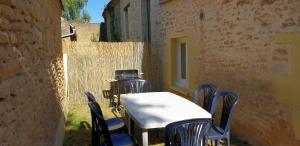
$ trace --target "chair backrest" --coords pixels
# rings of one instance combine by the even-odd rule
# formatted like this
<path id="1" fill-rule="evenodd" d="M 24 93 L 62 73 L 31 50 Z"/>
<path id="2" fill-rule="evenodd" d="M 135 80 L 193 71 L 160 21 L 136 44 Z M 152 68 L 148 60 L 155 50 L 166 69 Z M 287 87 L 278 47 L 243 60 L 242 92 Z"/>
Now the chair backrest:
<path id="1" fill-rule="evenodd" d="M 214 118 L 216 114 L 217 107 L 220 99 L 224 100 L 223 101 L 222 113 L 221 117 L 220 126 L 224 131 L 225 133 L 229 131 L 230 127 L 230 125 L 232 118 L 233 112 L 237 103 L 238 103 L 239 99 L 239 95 L 231 91 L 222 91 L 216 93 L 214 98 L 213 101 L 211 110 L 212 118 Z"/>
<path id="2" fill-rule="evenodd" d="M 211 107 L 214 95 L 215 94 L 217 90 L 217 86 L 213 84 L 201 84 L 203 85 L 199 85 L 196 89 L 194 95 L 195 93 L 194 98 L 194 103 L 198 104 L 199 102 L 200 97 L 203 97 L 203 107 L 206 111 L 210 112 L 211 111 Z"/>
<path id="3" fill-rule="evenodd" d="M 204 146 L 205 144 L 205 136 L 208 131 L 210 127 L 211 119 L 189 119 L 191 120 L 187 120 L 179 121 L 169 124 L 166 126 L 165 135 L 165 146 L 179 145 L 184 146 Z"/>
<path id="4" fill-rule="evenodd" d="M 151 92 L 152 90 L 152 86 L 150 82 L 151 81 L 140 79 L 131 79 L 133 80 L 129 80 L 125 82 L 125 93 L 138 93 Z"/>
<path id="5" fill-rule="evenodd" d="M 97 131 L 101 131 L 102 135 L 103 133 L 104 139 L 104 143 L 109 146 L 112 146 L 112 142 L 106 122 L 101 115 L 98 110 L 98 105 L 94 102 L 89 102 L 88 104 L 92 113 L 95 117 L 95 120 L 93 124 L 97 124 L 96 129 Z M 96 144 L 100 144 L 100 138 L 97 138 Z M 99 126 L 100 124 L 100 128 Z"/>
<path id="6" fill-rule="evenodd" d="M 112 97 L 112 93 L 111 90 L 103 90 L 102 93 L 104 98 L 109 99 L 113 98 Z"/>
<path id="7" fill-rule="evenodd" d="M 88 91 L 84 92 L 84 93 L 87 97 L 89 102 L 90 101 L 96 102 L 96 99 L 92 93 Z"/>
<path id="8" fill-rule="evenodd" d="M 97 109 L 96 109 L 100 114 L 102 118 L 103 116 L 103 114 L 100 106 L 96 100 L 96 99 L 92 93 L 87 91 L 85 93 L 86 97 L 87 95 L 88 101 L 88 102 L 92 102 L 96 104 L 95 105 Z M 93 120 L 93 117 L 92 118 Z"/>
<path id="9" fill-rule="evenodd" d="M 110 82 L 111 89 L 111 93 L 112 95 L 116 95 L 120 96 L 118 95 L 123 94 L 125 93 L 124 89 L 124 85 L 127 80 L 116 80 L 118 81 L 114 81 Z"/>

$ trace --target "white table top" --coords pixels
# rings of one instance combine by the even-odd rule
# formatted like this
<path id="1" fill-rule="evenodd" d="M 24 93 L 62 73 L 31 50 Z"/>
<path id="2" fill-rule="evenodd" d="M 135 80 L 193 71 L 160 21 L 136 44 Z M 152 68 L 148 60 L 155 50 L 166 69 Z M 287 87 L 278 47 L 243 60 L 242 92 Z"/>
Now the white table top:
<path id="1" fill-rule="evenodd" d="M 127 110 L 128 113 L 138 126 L 144 129 L 160 128 L 164 128 L 168 124 L 176 121 L 197 118 L 211 118 L 211 114 L 199 106 L 188 100 L 182 97 L 172 93 L 166 92 L 148 92 L 150 93 L 127 94 L 121 94 L 121 101 Z"/>

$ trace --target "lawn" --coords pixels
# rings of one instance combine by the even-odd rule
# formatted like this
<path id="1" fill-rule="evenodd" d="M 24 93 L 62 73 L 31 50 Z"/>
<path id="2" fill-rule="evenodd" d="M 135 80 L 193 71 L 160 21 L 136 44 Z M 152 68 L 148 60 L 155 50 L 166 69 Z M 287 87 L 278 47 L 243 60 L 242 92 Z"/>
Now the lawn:
<path id="1" fill-rule="evenodd" d="M 68 118 L 66 122 L 65 133 L 64 146 L 90 146 L 91 144 L 91 117 L 89 109 L 87 105 L 88 104 L 70 104 L 69 107 Z M 156 129 L 154 130 L 150 130 L 149 133 L 149 144 L 151 145 L 158 146 L 162 146 L 164 141 L 163 137 L 164 133 L 163 129 Z M 122 115 L 126 115 L 123 113 L 119 114 L 113 111 L 112 108 L 108 107 L 108 105 L 105 101 L 105 103 L 101 103 L 101 106 L 105 119 L 110 118 L 119 117 L 123 117 L 124 120 L 127 121 Z M 236 136 L 232 136 L 231 145 L 236 146 L 250 146 L 247 142 L 239 140 Z M 135 128 L 135 136 L 139 142 L 140 144 L 141 142 L 141 131 L 136 125 Z"/>

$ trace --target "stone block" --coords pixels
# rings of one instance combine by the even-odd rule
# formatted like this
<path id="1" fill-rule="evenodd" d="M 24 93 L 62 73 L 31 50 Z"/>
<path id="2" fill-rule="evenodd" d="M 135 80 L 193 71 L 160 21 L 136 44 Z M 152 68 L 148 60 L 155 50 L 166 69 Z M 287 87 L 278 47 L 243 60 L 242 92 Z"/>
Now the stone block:
<path id="1" fill-rule="evenodd" d="M 0 31 L 0 44 L 5 44 L 9 43 L 9 37 L 7 32 Z"/>
<path id="2" fill-rule="evenodd" d="M 20 31 L 26 32 L 30 31 L 31 27 L 30 24 L 23 22 L 14 22 L 12 23 L 11 24 L 11 30 L 17 32 L 22 32 Z"/>
<path id="3" fill-rule="evenodd" d="M 10 23 L 6 18 L 2 17 L 0 17 L 0 26 L 1 30 L 9 30 L 10 28 Z"/>
<path id="4" fill-rule="evenodd" d="M 16 0 L 0 0 L 0 3 L 3 4 L 11 6 L 15 6 L 16 4 Z"/>
<path id="5" fill-rule="evenodd" d="M 21 39 L 16 37 L 18 36 L 17 33 L 10 33 L 10 43 L 15 44 L 21 43 L 22 41 L 22 37 Z"/>
<path id="6" fill-rule="evenodd" d="M 2 62 L 0 65 L 0 69 L 2 70 L 1 73 L 2 74 L 0 78 L 0 80 L 2 80 L 10 78 L 16 75 L 21 72 L 21 68 L 22 69 L 18 61 L 16 60 L 10 60 L 12 61 L 8 61 L 5 63 Z"/>
<path id="7" fill-rule="evenodd" d="M 0 8 L 1 16 L 2 16 L 7 19 L 9 20 L 13 19 L 14 15 L 13 9 L 10 7 L 6 5 L 0 4 Z"/>

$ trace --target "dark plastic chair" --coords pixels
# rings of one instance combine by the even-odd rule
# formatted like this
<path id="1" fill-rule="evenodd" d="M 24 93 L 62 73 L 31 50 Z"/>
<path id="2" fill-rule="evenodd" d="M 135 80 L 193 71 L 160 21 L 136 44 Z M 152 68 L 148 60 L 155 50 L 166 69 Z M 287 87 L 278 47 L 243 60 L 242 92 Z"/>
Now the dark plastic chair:
<path id="1" fill-rule="evenodd" d="M 211 140 L 215 140 L 215 143 L 216 141 L 218 146 L 220 141 L 221 140 L 226 139 L 227 143 L 228 146 L 230 146 L 230 126 L 232 118 L 233 112 L 239 100 L 239 95 L 231 91 L 222 91 L 216 93 L 212 104 L 211 112 L 213 120 L 214 121 L 218 104 L 222 98 L 223 103 L 222 112 L 220 123 L 220 125 L 215 125 L 215 121 L 207 134 L 207 138 Z"/>
<path id="2" fill-rule="evenodd" d="M 178 121 L 167 125 L 165 131 L 165 146 L 181 145 L 182 146 L 203 146 L 206 144 L 206 140 L 205 136 L 208 131 L 210 127 L 211 121 L 211 119 L 192 119 L 188 120 Z"/>
<path id="3" fill-rule="evenodd" d="M 94 102 L 89 102 L 88 104 L 92 113 L 95 117 L 95 121 L 94 122 L 100 126 L 96 126 L 96 130 L 98 131 L 102 131 L 102 132 L 104 139 L 102 144 L 100 140 L 100 135 L 97 135 L 97 136 L 93 142 L 93 146 L 105 145 L 110 146 L 135 146 L 137 145 L 137 141 L 131 136 L 127 134 L 111 134 L 109 130 L 109 128 L 106 121 L 102 118 L 100 113 L 98 109 L 98 105 Z"/>
<path id="4" fill-rule="evenodd" d="M 203 85 L 199 85 L 196 89 L 194 95 L 195 93 L 194 98 L 194 103 L 198 104 L 200 99 L 199 100 L 200 96 L 202 98 L 203 96 L 203 106 L 202 106 L 206 111 L 210 112 L 211 110 L 212 103 L 214 95 L 215 94 L 217 90 L 217 86 L 213 84 L 201 84 Z"/>
<path id="5" fill-rule="evenodd" d="M 103 97 L 109 100 L 109 107 L 112 107 L 117 104 L 115 103 L 114 102 L 114 96 L 112 95 L 112 91 L 110 90 L 103 90 L 102 93 L 103 93 Z"/>
<path id="6" fill-rule="evenodd" d="M 88 91 L 84 92 L 84 93 L 87 97 L 89 102 L 96 102 L 96 99 L 92 93 Z"/>
<path id="7" fill-rule="evenodd" d="M 140 79 L 132 79 L 125 82 L 125 93 L 138 93 L 151 92 L 152 90 L 152 86 L 150 82 L 151 81 Z"/>
<path id="8" fill-rule="evenodd" d="M 127 128 L 122 120 L 123 119 L 117 118 L 111 118 L 113 119 L 109 119 L 105 120 L 108 127 L 110 133 L 127 133 Z M 99 125 L 99 124 L 96 120 L 96 116 L 91 110 L 92 124 L 92 142 L 94 146 L 95 142 L 98 138 L 101 135 L 102 131 L 98 129 Z M 103 118 L 104 117 L 100 106 L 97 102 L 95 98 L 92 93 L 88 92 L 85 92 L 85 94 L 87 97 L 89 102 L 87 103 L 93 103 L 95 108 L 94 110 Z"/>

